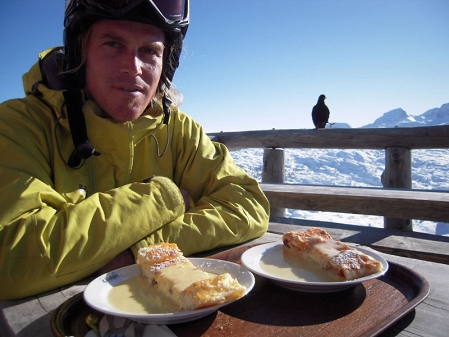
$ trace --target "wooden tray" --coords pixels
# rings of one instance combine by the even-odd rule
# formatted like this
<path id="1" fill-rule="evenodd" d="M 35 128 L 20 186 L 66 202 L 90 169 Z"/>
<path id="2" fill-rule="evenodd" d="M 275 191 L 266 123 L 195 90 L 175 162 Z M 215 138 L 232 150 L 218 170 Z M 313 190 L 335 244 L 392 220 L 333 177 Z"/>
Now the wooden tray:
<path id="1" fill-rule="evenodd" d="M 358 285 L 352 288 L 339 292 L 322 294 L 297 292 L 279 287 L 267 279 L 256 275 L 256 285 L 246 297 L 223 308 L 213 314 L 199 320 L 187 323 L 170 325 L 170 329 L 179 337 L 210 336 L 265 336 L 345 336 L 376 336 L 405 315 L 426 298 L 429 292 L 428 282 L 421 275 L 406 267 L 389 261 L 389 269 L 385 276 Z M 85 318 L 90 312 L 102 316 L 86 305 L 80 293 L 62 304 L 52 315 L 52 329 L 56 336 L 83 336 L 90 330 L 85 323 Z M 242 253 L 253 246 L 245 246 L 232 249 L 208 257 L 240 263 Z"/>

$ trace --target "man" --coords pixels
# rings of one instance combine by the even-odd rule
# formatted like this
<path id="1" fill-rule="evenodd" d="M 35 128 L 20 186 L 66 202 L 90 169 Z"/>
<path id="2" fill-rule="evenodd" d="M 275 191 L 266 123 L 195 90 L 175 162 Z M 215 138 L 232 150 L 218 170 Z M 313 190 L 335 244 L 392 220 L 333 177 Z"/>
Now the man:
<path id="1" fill-rule="evenodd" d="M 189 0 L 95 0 L 67 0 L 65 15 L 65 46 L 41 53 L 39 62 L 24 76 L 25 98 L 7 101 L 0 105 L 0 150 L 3 157 L 0 166 L 0 299 L 11 299 L 32 295 L 74 282 L 94 273 L 100 273 L 133 263 L 138 249 L 153 243 L 174 241 L 186 255 L 248 240 L 262 235 L 267 230 L 269 205 L 256 181 L 237 166 L 224 145 L 211 142 L 200 126 L 170 103 L 176 97 L 170 87 L 189 22 Z"/>

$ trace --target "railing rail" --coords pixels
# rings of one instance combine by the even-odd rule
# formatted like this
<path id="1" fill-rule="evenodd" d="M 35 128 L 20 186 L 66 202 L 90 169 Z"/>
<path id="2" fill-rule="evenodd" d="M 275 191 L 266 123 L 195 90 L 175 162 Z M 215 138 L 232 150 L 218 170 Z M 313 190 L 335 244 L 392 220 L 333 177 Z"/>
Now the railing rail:
<path id="1" fill-rule="evenodd" d="M 385 150 L 385 167 L 382 179 L 384 188 L 399 188 L 404 190 L 395 197 L 395 193 L 389 193 L 388 197 L 396 205 L 398 217 L 391 217 L 395 212 L 379 210 L 376 214 L 385 216 L 385 228 L 411 230 L 411 219 L 403 217 L 412 206 L 418 208 L 411 213 L 417 219 L 429 219 L 429 214 L 435 214 L 430 216 L 433 220 L 449 222 L 449 216 L 447 212 L 441 212 L 441 203 L 431 199 L 437 194 L 429 194 L 429 199 L 420 200 L 425 194 L 412 188 L 411 175 L 412 177 L 411 149 L 449 149 L 449 124 L 440 126 L 396 128 L 356 129 L 332 129 L 318 130 L 304 129 L 228 132 L 212 133 L 208 134 L 212 139 L 224 143 L 231 151 L 247 148 L 264 148 L 262 183 L 284 183 L 284 148 L 356 149 Z M 300 188 L 295 188 L 297 202 L 281 204 L 278 200 L 285 200 L 285 189 L 281 188 L 276 191 L 271 188 L 266 191 L 273 206 L 271 211 L 274 216 L 283 216 L 286 207 L 291 208 L 317 210 L 307 203 L 307 198 L 311 198 L 310 193 L 302 192 Z M 316 187 L 314 195 L 328 200 L 320 203 L 319 210 L 338 212 L 353 212 L 341 202 L 331 202 L 338 201 L 336 186 L 328 186 L 324 189 Z M 373 202 L 373 193 L 367 193 L 368 189 L 360 189 L 357 198 L 353 201 L 360 204 L 365 204 Z M 443 206 L 447 203 L 449 192 L 441 192 Z M 373 214 L 366 206 L 363 214 Z"/>
<path id="2" fill-rule="evenodd" d="M 209 133 L 208 135 L 215 138 L 226 145 L 231 151 L 246 148 L 312 148 L 335 149 L 384 149 L 388 147 L 405 147 L 409 149 L 442 149 L 449 148 L 449 125 L 444 125 L 440 126 L 397 128 L 366 128 L 346 129 L 332 128 L 323 130 L 305 129 L 277 130 L 248 131 Z"/>
<path id="3" fill-rule="evenodd" d="M 294 184 L 261 183 L 261 187 L 274 208 L 295 208 L 311 210 L 374 215 L 403 219 L 410 218 L 434 221 L 449 221 L 449 192 L 402 189 L 358 187 L 325 186 Z"/>

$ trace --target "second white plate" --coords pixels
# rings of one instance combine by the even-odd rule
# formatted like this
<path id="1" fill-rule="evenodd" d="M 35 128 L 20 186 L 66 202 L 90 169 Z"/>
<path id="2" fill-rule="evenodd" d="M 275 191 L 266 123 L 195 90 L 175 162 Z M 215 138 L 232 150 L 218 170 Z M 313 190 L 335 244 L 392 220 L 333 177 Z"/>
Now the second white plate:
<path id="1" fill-rule="evenodd" d="M 332 292 L 343 290 L 365 281 L 380 277 L 386 273 L 388 269 L 388 262 L 381 256 L 374 251 L 367 247 L 353 245 L 358 250 L 372 257 L 381 262 L 383 266 L 380 272 L 361 278 L 355 280 L 339 282 L 337 281 L 331 281 L 323 282 L 318 279 L 308 271 L 301 268 L 294 267 L 283 260 L 283 244 L 275 243 L 268 243 L 251 248 L 242 254 L 241 260 L 244 266 L 254 273 L 267 278 L 271 280 L 282 287 L 298 291 L 319 293 Z"/>

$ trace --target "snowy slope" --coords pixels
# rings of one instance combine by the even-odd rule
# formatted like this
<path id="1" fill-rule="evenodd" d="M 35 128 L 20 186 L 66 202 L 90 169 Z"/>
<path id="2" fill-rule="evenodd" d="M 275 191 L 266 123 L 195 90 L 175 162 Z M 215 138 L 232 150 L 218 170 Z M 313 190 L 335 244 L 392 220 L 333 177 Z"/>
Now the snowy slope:
<path id="1" fill-rule="evenodd" d="M 287 149 L 285 153 L 285 183 L 294 183 L 324 185 L 356 186 L 363 187 L 382 187 L 380 179 L 385 163 L 384 151 L 376 150 L 292 149 Z M 449 190 L 449 178 L 446 173 L 449 160 L 449 149 L 437 150 L 413 150 L 412 155 L 412 187 L 418 189 Z M 403 109 L 396 109 L 386 113 L 371 124 L 363 127 L 372 128 L 425 126 L 449 124 L 449 103 L 443 105 L 439 108 L 431 109 L 418 116 L 409 116 Z M 375 216 L 357 215 L 338 213 L 288 210 L 286 215 L 290 217 L 362 225 L 377 227 L 383 227 L 383 218 Z M 261 182 L 263 149 L 244 149 L 232 153 L 236 163 Z M 449 224 L 414 220 L 414 230 L 433 234 L 449 236 Z M 330 127 L 351 127 L 345 123 L 336 123 Z"/>

